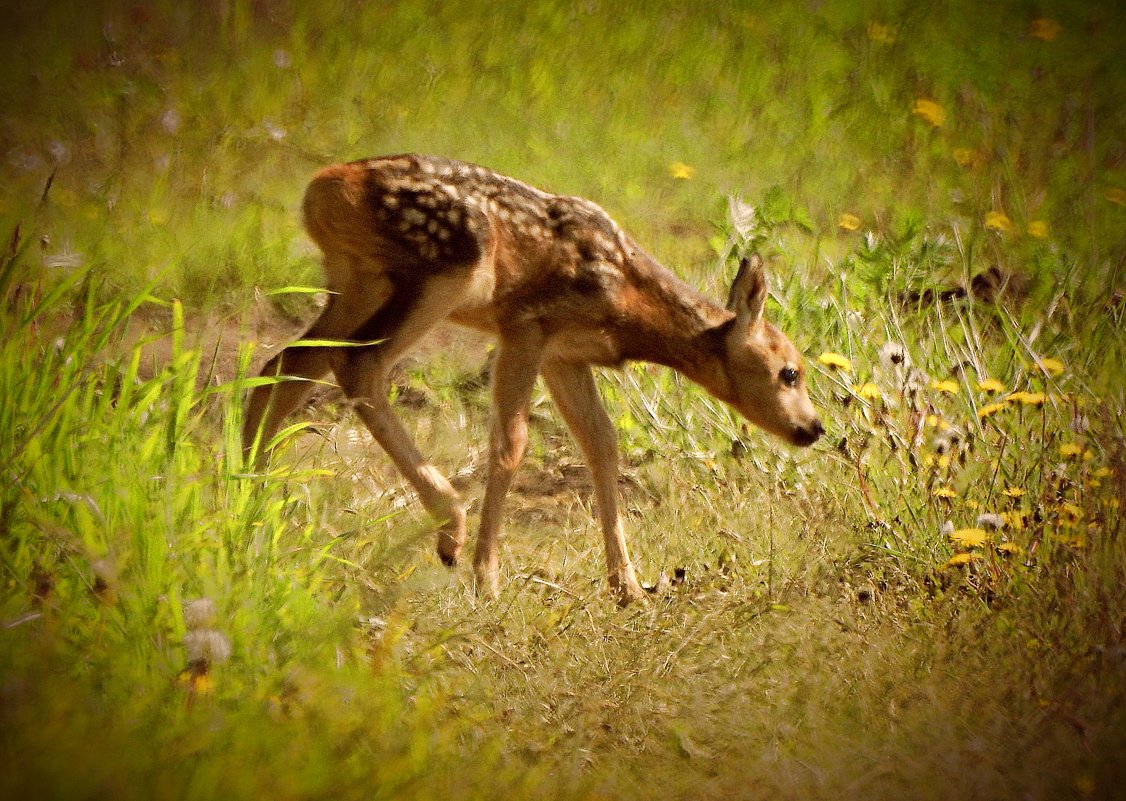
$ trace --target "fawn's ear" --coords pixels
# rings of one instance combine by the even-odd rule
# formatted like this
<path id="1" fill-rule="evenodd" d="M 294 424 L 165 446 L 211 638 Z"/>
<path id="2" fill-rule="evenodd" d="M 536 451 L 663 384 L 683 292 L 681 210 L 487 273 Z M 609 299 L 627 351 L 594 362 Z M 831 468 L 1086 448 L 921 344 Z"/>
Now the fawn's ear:
<path id="1" fill-rule="evenodd" d="M 754 327 L 761 326 L 767 291 L 762 258 L 756 253 L 749 258 L 743 258 L 730 290 L 726 308 L 735 313 L 734 330 L 747 333 Z"/>

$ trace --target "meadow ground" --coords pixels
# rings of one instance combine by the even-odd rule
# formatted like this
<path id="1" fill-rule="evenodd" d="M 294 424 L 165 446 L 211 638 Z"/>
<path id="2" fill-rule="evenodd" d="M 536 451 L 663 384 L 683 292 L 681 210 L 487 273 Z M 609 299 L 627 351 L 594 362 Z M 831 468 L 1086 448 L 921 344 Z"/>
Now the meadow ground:
<path id="1" fill-rule="evenodd" d="M 1120 508 L 1126 484 L 1124 72 L 1122 15 L 1093 3 L 572 4 L 332 3 L 233 0 L 216 4 L 110 3 L 6 9 L 0 63 L 1 234 L 0 282 L 0 794 L 7 798 L 873 798 L 1122 798 L 1126 767 L 1126 533 Z M 623 453 L 622 491 L 635 564 L 653 597 L 622 610 L 608 597 L 587 472 L 542 387 L 535 390 L 530 451 L 507 506 L 500 600 L 475 598 L 466 569 L 447 571 L 435 558 L 433 529 L 405 484 L 329 386 L 282 433 L 269 470 L 249 471 L 237 445 L 242 398 L 256 368 L 324 303 L 316 257 L 296 210 L 308 175 L 327 162 L 396 151 L 429 151 L 479 162 L 550 190 L 592 197 L 684 279 L 721 298 L 740 255 L 756 248 L 769 257 L 772 291 L 767 313 L 802 348 L 829 434 L 810 451 L 775 443 L 670 371 L 637 364 L 599 377 Z M 477 505 L 488 415 L 487 341 L 442 328 L 395 373 L 394 399 L 423 450 Z"/>

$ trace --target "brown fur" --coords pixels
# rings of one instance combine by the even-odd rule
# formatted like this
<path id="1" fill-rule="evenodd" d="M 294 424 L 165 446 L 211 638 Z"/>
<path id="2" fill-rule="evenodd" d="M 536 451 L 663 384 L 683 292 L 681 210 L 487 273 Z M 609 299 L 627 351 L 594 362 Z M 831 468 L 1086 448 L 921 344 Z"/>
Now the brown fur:
<path id="1" fill-rule="evenodd" d="M 499 341 L 493 371 L 493 416 L 489 470 L 474 563 L 479 587 L 494 595 L 500 581 L 497 548 L 503 499 L 526 445 L 528 402 L 536 376 L 541 374 L 592 468 L 612 587 L 624 602 L 640 595 L 618 514 L 616 432 L 600 403 L 590 365 L 618 366 L 629 360 L 653 361 L 680 371 L 762 427 L 798 445 L 810 445 L 823 431 L 805 389 L 801 356 L 785 336 L 761 317 L 767 293 L 759 257 L 744 261 L 725 308 L 704 297 L 651 258 L 596 205 L 584 199 L 552 195 L 480 167 L 437 157 L 401 155 L 331 166 L 315 176 L 307 189 L 304 206 L 306 228 L 324 253 L 331 303 L 305 336 L 368 343 L 362 347 L 288 348 L 267 363 L 262 374 L 317 378 L 332 369 L 375 438 L 419 491 L 422 501 L 440 524 L 438 552 L 447 564 L 455 564 L 466 537 L 463 502 L 447 480 L 424 461 L 387 402 L 387 372 L 406 349 L 441 318 L 490 333 Z M 283 382 L 254 389 L 245 419 L 244 444 L 249 454 L 272 436 L 303 395 L 308 382 Z"/>

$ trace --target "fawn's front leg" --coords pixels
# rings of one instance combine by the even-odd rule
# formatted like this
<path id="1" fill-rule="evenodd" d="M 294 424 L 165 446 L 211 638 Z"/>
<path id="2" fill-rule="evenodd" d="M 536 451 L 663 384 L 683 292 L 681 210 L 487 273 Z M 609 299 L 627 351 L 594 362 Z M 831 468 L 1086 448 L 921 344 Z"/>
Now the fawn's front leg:
<path id="1" fill-rule="evenodd" d="M 495 598 L 499 592 L 499 559 L 497 551 L 504 499 L 514 474 L 524 454 L 528 437 L 528 410 L 530 398 L 539 369 L 542 355 L 542 335 L 537 331 L 523 331 L 519 337 L 507 337 L 499 343 L 492 373 L 493 416 L 491 427 L 489 469 L 474 560 L 474 568 L 478 591 Z"/>
<path id="2" fill-rule="evenodd" d="M 588 365 L 549 361 L 544 363 L 543 374 L 554 401 L 583 452 L 592 475 L 599 519 L 603 533 L 610 585 L 620 604 L 625 605 L 644 596 L 630 560 L 618 508 L 618 451 L 616 431 L 601 402 L 591 369 Z"/>

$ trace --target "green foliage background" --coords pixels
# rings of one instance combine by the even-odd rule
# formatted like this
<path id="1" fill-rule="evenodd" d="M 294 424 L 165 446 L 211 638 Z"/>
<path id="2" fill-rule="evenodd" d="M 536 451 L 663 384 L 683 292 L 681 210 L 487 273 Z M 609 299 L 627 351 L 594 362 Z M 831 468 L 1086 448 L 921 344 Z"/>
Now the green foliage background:
<path id="1" fill-rule="evenodd" d="M 1124 454 L 1124 19 L 1112 6 L 1078 2 L 602 3 L 224 2 L 6 4 L 0 41 L 1 323 L 0 340 L 0 791 L 7 797 L 96 798 L 607 798 L 654 794 L 674 798 L 1106 798 L 1120 791 L 1126 747 L 1126 559 L 1121 512 Z M 747 429 L 716 402 L 669 372 L 634 366 L 602 379 L 627 465 L 623 487 L 635 560 L 646 583 L 685 567 L 688 581 L 622 611 L 603 592 L 601 548 L 574 448 L 540 390 L 525 482 L 510 499 L 503 598 L 486 604 L 432 556 L 432 529 L 386 462 L 331 399 L 288 431 L 270 473 L 248 474 L 235 444 L 247 375 L 286 334 L 284 320 L 316 313 L 308 295 L 270 292 L 321 280 L 296 212 L 307 177 L 329 162 L 399 151 L 434 152 L 478 162 L 554 191 L 591 197 L 685 279 L 722 298 L 738 252 L 755 246 L 771 257 L 771 316 L 805 351 L 830 434 L 813 451 L 795 452 Z M 405 368 L 395 384 L 405 420 L 445 473 L 469 473 L 486 438 L 488 393 L 479 379 L 481 347 L 457 343 Z M 1021 276 L 1022 292 L 997 304 L 925 295 L 995 268 Z M 979 513 L 1007 515 L 985 548 L 966 546 L 948 533 L 976 527 Z M 231 653 L 193 662 L 199 631 L 216 634 Z M 926 379 L 880 361 L 886 343 L 898 343 Z M 754 209 L 752 229 L 740 232 L 727 217 L 731 195 Z M 216 608 L 203 628 L 184 613 L 200 597 Z M 849 358 L 849 372 L 834 372 L 816 360 L 823 350 Z M 916 111 L 921 99 L 938 105 L 942 120 Z M 1005 394 L 979 389 L 984 378 L 999 379 Z"/>

